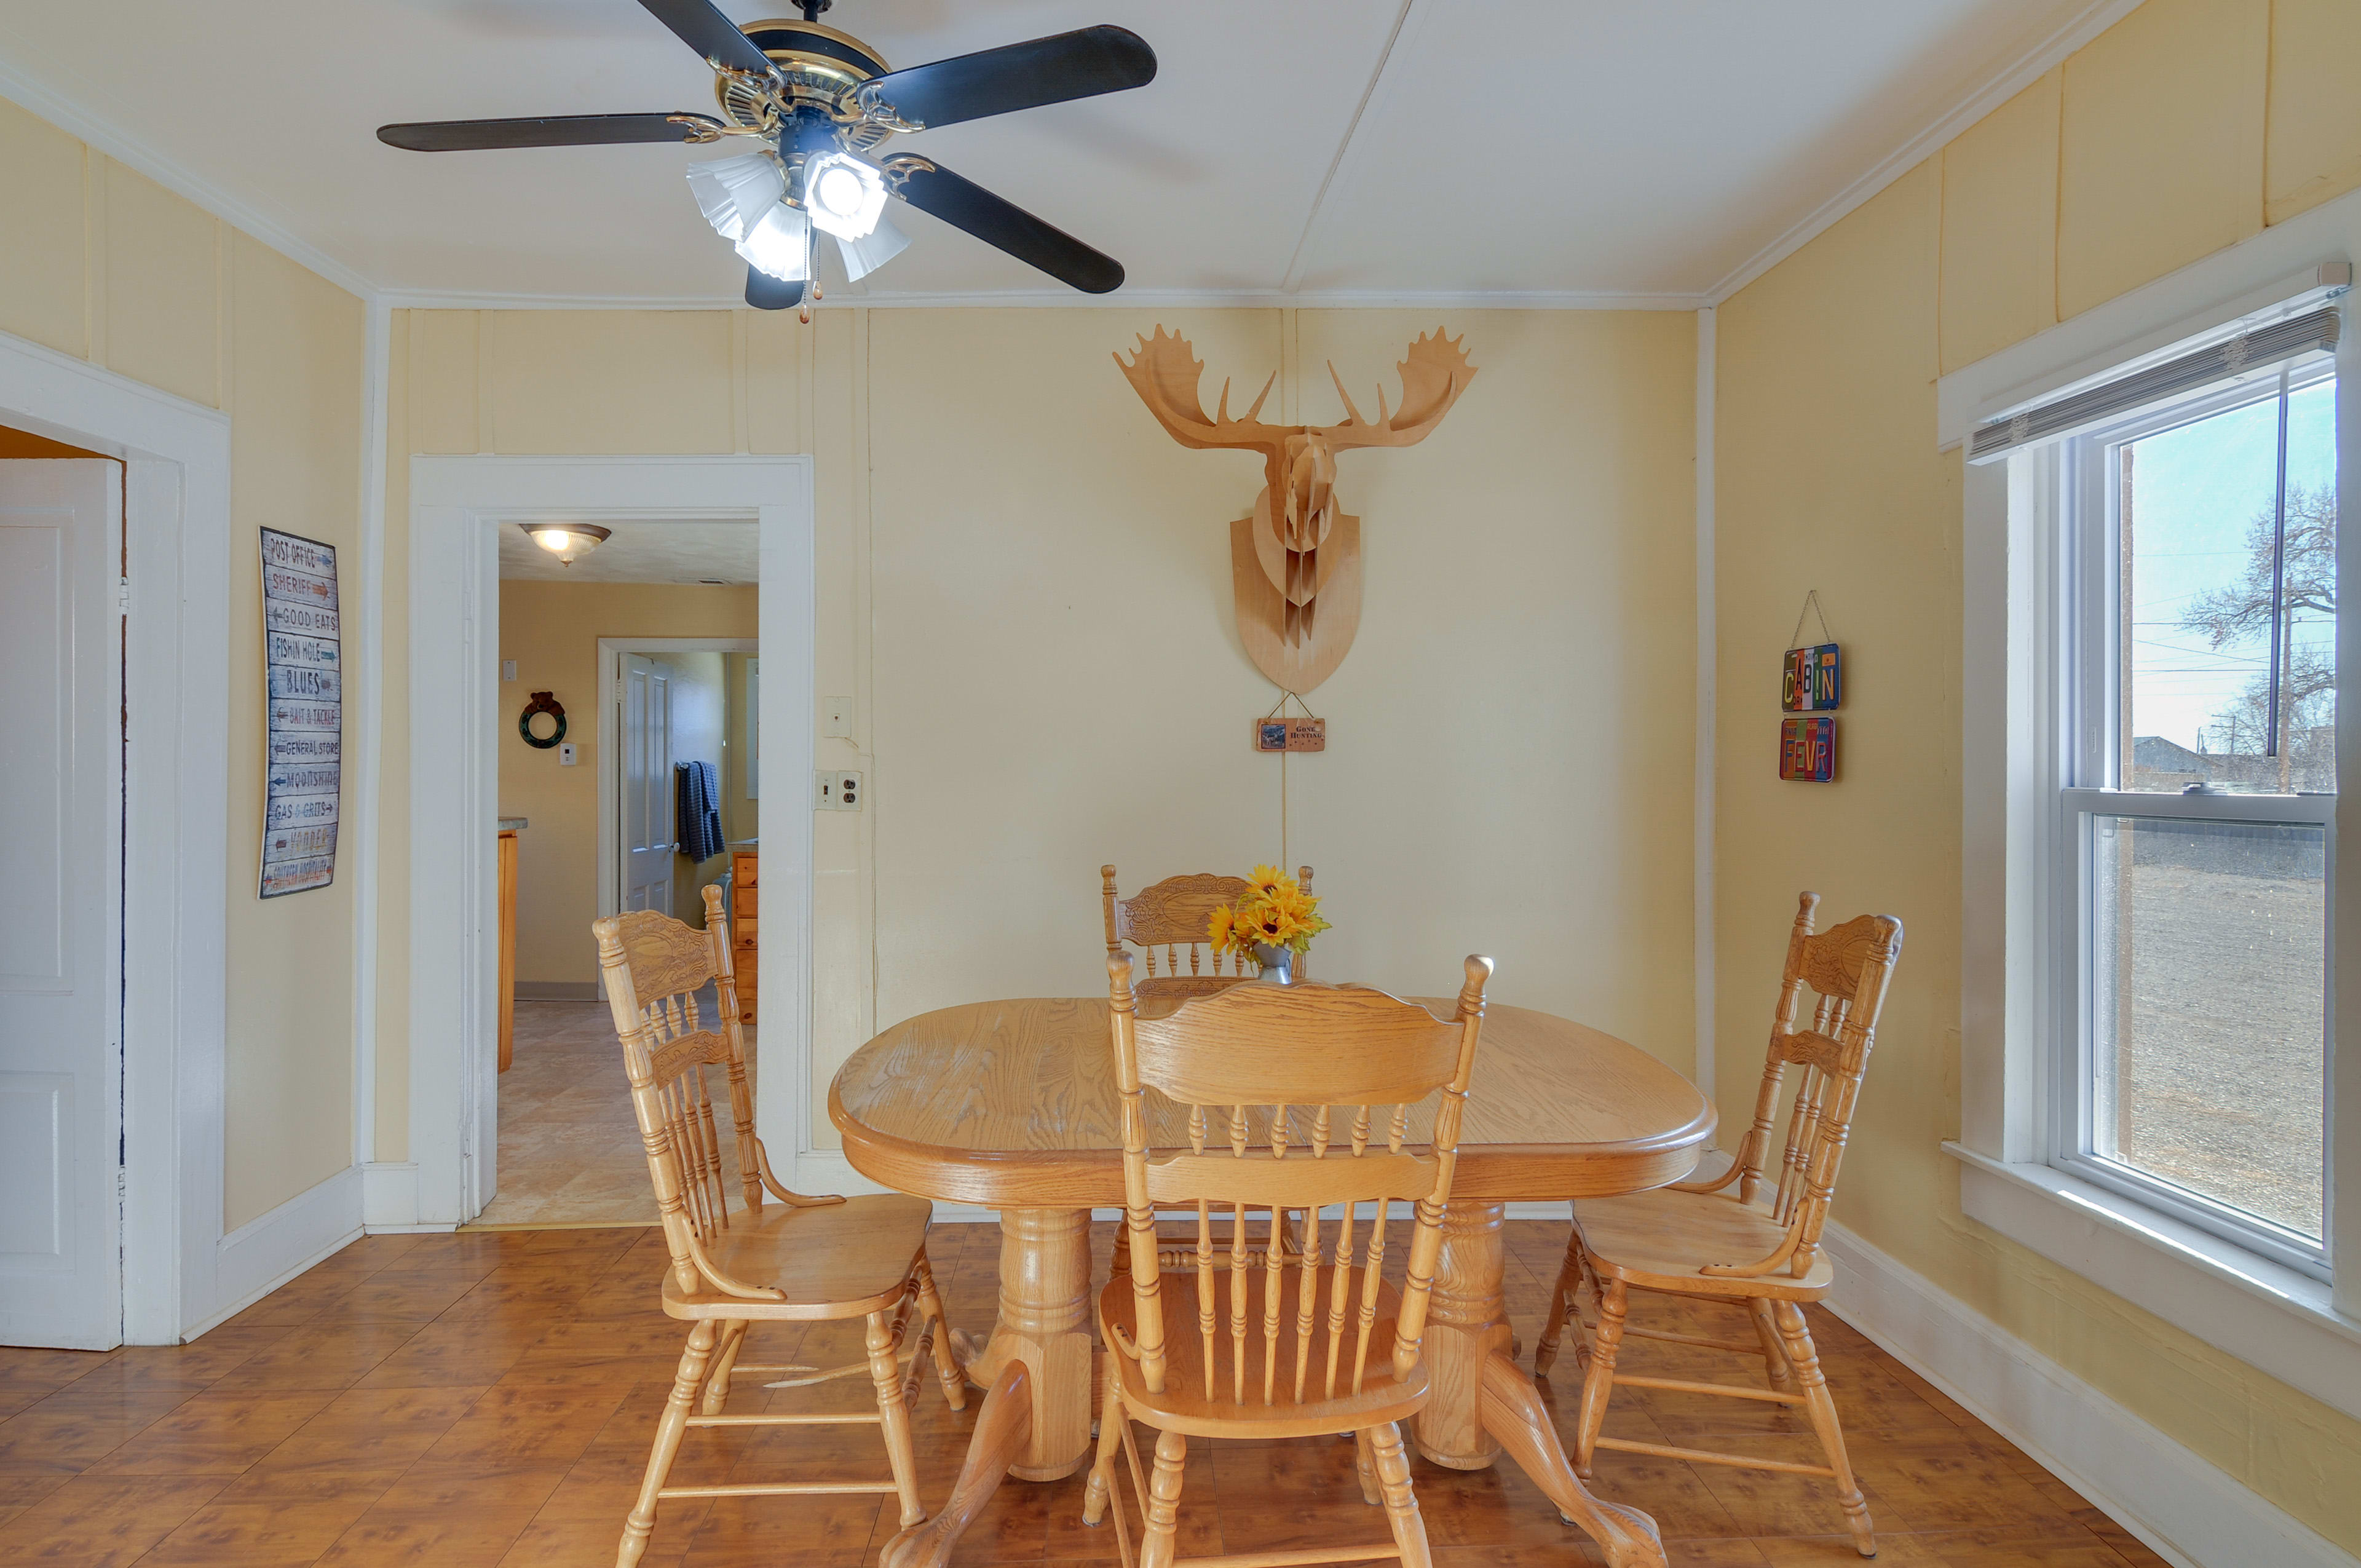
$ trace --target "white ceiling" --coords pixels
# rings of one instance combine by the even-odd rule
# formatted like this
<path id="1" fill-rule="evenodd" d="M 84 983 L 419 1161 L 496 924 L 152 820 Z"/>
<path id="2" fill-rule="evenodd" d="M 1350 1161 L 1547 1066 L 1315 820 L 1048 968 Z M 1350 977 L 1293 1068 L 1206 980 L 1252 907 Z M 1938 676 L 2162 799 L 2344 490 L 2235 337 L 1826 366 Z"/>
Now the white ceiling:
<path id="1" fill-rule="evenodd" d="M 520 525 L 503 524 L 499 531 L 500 576 L 502 579 L 565 582 L 753 585 L 759 581 L 756 522 L 668 521 L 658 522 L 604 521 L 612 537 L 578 556 L 570 567 L 530 540 Z"/>
<path id="2" fill-rule="evenodd" d="M 2134 3 L 2130 0 L 841 0 L 827 17 L 901 66 L 1103 21 L 1131 27 L 1158 50 L 1160 74 L 1147 89 L 928 132 L 906 143 L 1118 257 L 1134 296 L 1632 295 L 1673 302 L 1723 288 L 1788 235 L 2009 87 Z M 366 287 L 402 295 L 697 302 L 737 299 L 741 264 L 698 217 L 680 171 L 709 150 L 646 146 L 423 155 L 382 147 L 373 128 L 392 120 L 711 108 L 710 71 L 632 0 L 82 0 L 0 7 L 0 89 Z M 870 280 L 872 299 L 1045 293 L 1048 279 L 919 213 L 897 209 L 912 247 Z M 787 0 L 719 0 L 740 22 L 789 9 Z"/>

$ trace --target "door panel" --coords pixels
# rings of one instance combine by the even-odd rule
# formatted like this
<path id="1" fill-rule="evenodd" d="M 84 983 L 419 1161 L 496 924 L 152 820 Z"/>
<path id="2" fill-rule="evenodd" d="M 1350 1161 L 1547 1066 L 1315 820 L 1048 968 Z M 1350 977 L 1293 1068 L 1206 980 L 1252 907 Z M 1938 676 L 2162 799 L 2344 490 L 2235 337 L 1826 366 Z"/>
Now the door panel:
<path id="1" fill-rule="evenodd" d="M 0 461 L 0 1343 L 108 1349 L 121 1342 L 119 1166 L 120 640 L 115 589 L 120 567 L 120 466 L 108 460 Z"/>
<path id="2" fill-rule="evenodd" d="M 670 734 L 672 668 L 659 660 L 629 653 L 623 655 L 619 740 L 621 762 L 622 910 L 653 909 L 670 915 L 676 836 Z"/>

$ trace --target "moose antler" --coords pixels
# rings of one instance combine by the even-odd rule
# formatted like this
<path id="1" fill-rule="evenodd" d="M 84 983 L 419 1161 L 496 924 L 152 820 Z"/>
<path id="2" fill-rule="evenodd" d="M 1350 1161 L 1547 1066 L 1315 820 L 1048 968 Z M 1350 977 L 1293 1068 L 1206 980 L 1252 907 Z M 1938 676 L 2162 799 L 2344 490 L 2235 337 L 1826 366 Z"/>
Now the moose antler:
<path id="1" fill-rule="evenodd" d="M 1364 421 L 1330 362 L 1329 371 L 1349 416 L 1346 421 L 1321 431 L 1331 446 L 1338 450 L 1375 446 L 1406 446 L 1422 440 L 1441 421 L 1477 374 L 1463 345 L 1466 338 L 1446 339 L 1439 328 L 1414 340 L 1397 368 L 1404 390 L 1400 407 L 1389 417 L 1382 385 L 1378 389 L 1379 418 L 1375 422 Z"/>

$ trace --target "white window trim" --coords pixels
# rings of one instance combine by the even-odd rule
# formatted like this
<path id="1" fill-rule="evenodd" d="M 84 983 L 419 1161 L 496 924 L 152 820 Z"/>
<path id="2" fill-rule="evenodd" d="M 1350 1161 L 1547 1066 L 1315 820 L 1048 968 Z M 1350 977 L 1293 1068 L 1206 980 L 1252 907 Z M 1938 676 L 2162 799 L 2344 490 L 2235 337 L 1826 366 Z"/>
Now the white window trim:
<path id="1" fill-rule="evenodd" d="M 1963 481 L 1961 1136 L 1943 1146 L 1960 1162 L 1962 1210 L 1971 1218 L 2227 1353 L 2361 1419 L 2361 985 L 2334 985 L 2337 971 L 2361 972 L 2361 877 L 2339 878 L 2332 893 L 2330 970 L 2336 1052 L 2329 1076 L 2342 1137 L 2332 1154 L 2330 1230 L 2340 1277 L 2327 1283 L 2050 1164 L 2057 1092 L 2050 1074 L 2060 1010 L 2048 992 L 2060 805 L 2050 761 L 2061 716 L 2043 651 L 2054 644 L 2055 540 L 2042 540 L 2036 463 L 2015 461 L 1965 467 Z M 2361 192 L 2341 198 L 1941 379 L 1938 387 L 1938 446 L 1957 448 L 1977 420 L 2126 359 L 2257 313 L 2311 290 L 2320 266 L 2361 256 Z M 2361 299 L 2349 295 L 2337 374 L 2356 395 L 2339 397 L 2339 472 L 2361 475 Z M 2361 755 L 2361 702 L 2339 704 L 2339 752 Z M 2361 594 L 2361 550 L 2340 565 L 2340 592 Z M 2339 633 L 2343 667 L 2361 669 L 2361 644 Z M 2361 486 L 2350 478 L 2340 489 L 2349 507 Z"/>

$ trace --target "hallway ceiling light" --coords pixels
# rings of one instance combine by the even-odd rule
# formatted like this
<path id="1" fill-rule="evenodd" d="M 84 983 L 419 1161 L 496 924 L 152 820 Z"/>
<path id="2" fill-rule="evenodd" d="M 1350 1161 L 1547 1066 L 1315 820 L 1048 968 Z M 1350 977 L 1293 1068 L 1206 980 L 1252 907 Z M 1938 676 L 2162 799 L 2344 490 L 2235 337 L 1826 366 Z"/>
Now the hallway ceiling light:
<path id="1" fill-rule="evenodd" d="M 610 529 L 590 525 L 565 523 L 521 524 L 524 532 L 539 546 L 555 555 L 563 565 L 570 566 L 578 555 L 588 553 L 610 536 Z"/>

